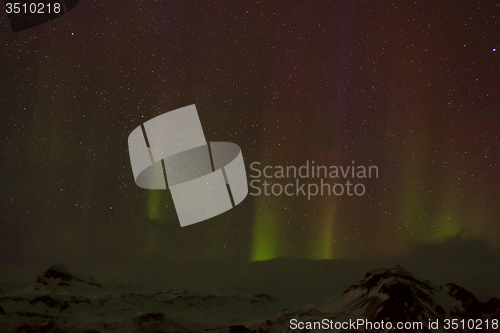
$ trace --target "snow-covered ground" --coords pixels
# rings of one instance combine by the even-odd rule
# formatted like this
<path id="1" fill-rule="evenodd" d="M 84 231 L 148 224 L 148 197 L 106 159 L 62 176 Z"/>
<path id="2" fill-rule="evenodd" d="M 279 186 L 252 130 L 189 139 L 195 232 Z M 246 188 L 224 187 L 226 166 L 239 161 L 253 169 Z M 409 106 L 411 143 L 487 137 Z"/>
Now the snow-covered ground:
<path id="1" fill-rule="evenodd" d="M 419 280 L 400 266 L 375 270 L 366 274 L 364 278 L 345 288 L 342 294 L 321 295 L 313 299 L 305 299 L 302 293 L 296 293 L 292 290 L 273 293 L 253 293 L 239 289 L 217 293 L 202 293 L 181 289 L 146 291 L 115 285 L 102 285 L 90 277 L 74 275 L 63 265 L 53 265 L 43 272 L 34 283 L 27 285 L 19 284 L 2 285 L 0 292 L 0 332 L 124 332 L 292 332 L 291 322 L 319 322 L 323 320 L 338 322 L 361 319 L 397 322 L 439 320 L 442 324 L 446 318 L 486 320 L 500 319 L 500 300 L 493 298 L 483 303 L 465 289 L 452 283 L 440 284 Z M 490 329 L 491 332 L 500 332 L 500 329 Z"/>

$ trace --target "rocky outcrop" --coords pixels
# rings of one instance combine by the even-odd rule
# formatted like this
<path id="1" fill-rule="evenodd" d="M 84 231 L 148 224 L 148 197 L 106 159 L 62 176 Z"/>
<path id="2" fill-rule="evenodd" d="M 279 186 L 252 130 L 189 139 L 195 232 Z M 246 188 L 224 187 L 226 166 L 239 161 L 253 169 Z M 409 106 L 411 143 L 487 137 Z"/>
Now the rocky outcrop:
<path id="1" fill-rule="evenodd" d="M 102 287 L 93 277 L 86 277 L 72 274 L 67 267 L 61 264 L 56 264 L 51 266 L 46 270 L 37 278 L 37 282 L 38 286 L 35 286 L 35 289 L 40 289 L 41 286 L 51 286 L 70 287 L 75 282 L 77 282 L 96 287 Z"/>

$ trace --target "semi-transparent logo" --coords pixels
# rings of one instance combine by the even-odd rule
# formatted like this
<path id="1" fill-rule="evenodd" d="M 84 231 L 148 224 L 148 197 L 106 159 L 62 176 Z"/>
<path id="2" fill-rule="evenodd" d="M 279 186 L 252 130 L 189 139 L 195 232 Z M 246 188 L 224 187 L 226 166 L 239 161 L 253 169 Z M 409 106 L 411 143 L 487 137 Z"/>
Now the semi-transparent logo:
<path id="1" fill-rule="evenodd" d="M 170 189 L 181 227 L 199 222 L 218 215 L 230 209 L 244 200 L 248 193 L 247 178 L 242 154 L 238 145 L 225 142 L 213 142 L 207 143 L 195 105 L 191 105 L 179 109 L 167 112 L 148 121 L 131 132 L 128 139 L 128 143 L 132 169 L 135 181 L 139 187 L 147 189 Z"/>

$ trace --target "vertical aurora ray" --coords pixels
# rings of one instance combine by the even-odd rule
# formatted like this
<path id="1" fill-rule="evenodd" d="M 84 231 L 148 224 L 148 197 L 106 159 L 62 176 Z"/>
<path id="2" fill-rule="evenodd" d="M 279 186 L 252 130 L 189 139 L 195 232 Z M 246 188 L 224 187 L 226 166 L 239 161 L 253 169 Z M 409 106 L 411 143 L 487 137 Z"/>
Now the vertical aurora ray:
<path id="1" fill-rule="evenodd" d="M 148 194 L 148 201 L 146 209 L 147 209 L 147 214 L 150 220 L 159 220 L 160 218 L 160 214 L 161 194 L 161 190 L 150 190 Z"/>
<path id="2" fill-rule="evenodd" d="M 430 182 L 426 177 L 425 165 L 429 159 L 428 152 L 424 147 L 431 145 L 427 137 L 413 128 L 422 128 L 426 126 L 425 120 L 419 118 L 415 119 L 404 118 L 402 121 L 407 122 L 407 126 L 411 129 L 410 134 L 405 134 L 407 148 L 402 158 L 404 162 L 405 167 L 402 171 L 402 187 L 401 207 L 402 211 L 398 215 L 402 217 L 402 221 L 396 220 L 397 226 L 396 233 L 392 240 L 394 247 L 401 251 L 409 241 L 416 241 L 425 240 L 433 237 L 433 221 L 434 217 L 431 212 L 428 197 L 432 189 Z M 415 100 L 412 109 L 417 110 L 417 103 Z M 404 236 L 402 237 L 398 234 L 397 230 L 402 230 Z"/>
<path id="3" fill-rule="evenodd" d="M 465 214 L 465 212 L 461 212 L 464 206 L 460 205 L 461 197 L 454 194 L 452 188 L 451 184 L 453 184 L 451 176 L 447 175 L 440 190 L 441 191 L 440 200 L 439 212 L 436 217 L 434 234 L 433 235 L 432 240 L 439 242 L 441 242 L 448 238 L 456 236 L 462 228 L 461 225 L 460 216 Z"/>
<path id="4" fill-rule="evenodd" d="M 457 218 L 455 213 L 450 210 L 443 210 L 440 216 L 437 220 L 436 227 L 436 232 L 433 236 L 434 240 L 440 242 L 444 241 L 447 238 L 454 237 L 459 232 L 461 228 L 457 222 Z"/>
<path id="5" fill-rule="evenodd" d="M 319 221 L 321 221 L 318 228 L 315 232 L 315 241 L 312 245 L 310 251 L 312 259 L 331 259 L 338 258 L 334 251 L 335 251 L 333 242 L 334 232 L 334 207 L 332 202 L 330 200 L 324 205 Z"/>
<path id="6" fill-rule="evenodd" d="M 424 242 L 442 242 L 457 235 L 461 229 L 460 214 L 460 209 L 456 204 L 461 202 L 461 198 L 457 196 L 451 188 L 453 188 L 454 180 L 448 169 L 444 168 L 429 178 L 427 170 L 431 168 L 426 166 L 426 162 L 431 166 L 459 163 L 449 156 L 446 158 L 434 156 L 422 148 L 432 144 L 422 136 L 409 138 L 409 148 L 405 157 L 404 182 L 402 193 L 402 209 L 403 224 L 401 228 L 406 234 L 404 244 L 409 241 Z"/>
<path id="7" fill-rule="evenodd" d="M 261 196 L 258 200 L 256 210 L 253 233 L 252 234 L 251 261 L 260 261 L 272 259 L 279 256 L 278 249 L 278 239 L 279 225 L 276 206 L 275 208 L 268 198 Z"/>

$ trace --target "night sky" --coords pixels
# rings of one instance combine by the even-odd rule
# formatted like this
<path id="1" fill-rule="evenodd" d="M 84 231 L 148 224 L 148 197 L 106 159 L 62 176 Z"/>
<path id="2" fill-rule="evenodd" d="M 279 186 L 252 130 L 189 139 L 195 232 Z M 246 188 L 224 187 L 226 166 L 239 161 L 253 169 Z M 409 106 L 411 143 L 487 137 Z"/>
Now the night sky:
<path id="1" fill-rule="evenodd" d="M 56 20 L 15 34 L 11 31 L 6 14 L 0 15 L 0 41 L 1 179 L 0 266 L 45 265 L 60 262 L 71 267 L 125 267 L 167 263 L 172 260 L 232 260 L 243 262 L 284 257 L 311 259 L 364 258 L 411 254 L 416 249 L 457 240 L 471 240 L 496 252 L 500 246 L 499 200 L 500 120 L 500 4 L 495 1 L 322 1 L 176 2 L 145 0 L 81 0 L 77 7 Z M 131 130 L 159 114 L 195 103 L 208 141 L 228 141 L 240 145 L 248 173 L 254 160 L 264 165 L 302 165 L 311 160 L 320 165 L 374 165 L 379 167 L 379 177 L 365 180 L 365 196 L 318 196 L 310 200 L 299 196 L 248 196 L 238 207 L 209 220 L 181 229 L 169 191 L 144 190 L 135 185 L 126 141 Z"/>

